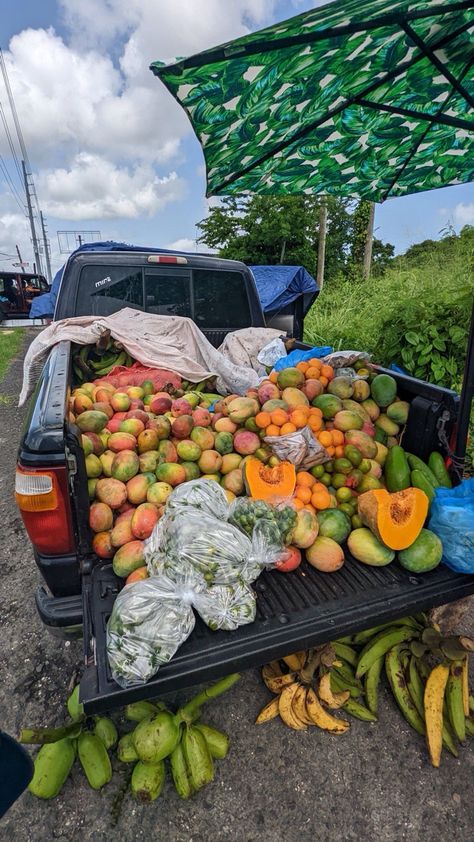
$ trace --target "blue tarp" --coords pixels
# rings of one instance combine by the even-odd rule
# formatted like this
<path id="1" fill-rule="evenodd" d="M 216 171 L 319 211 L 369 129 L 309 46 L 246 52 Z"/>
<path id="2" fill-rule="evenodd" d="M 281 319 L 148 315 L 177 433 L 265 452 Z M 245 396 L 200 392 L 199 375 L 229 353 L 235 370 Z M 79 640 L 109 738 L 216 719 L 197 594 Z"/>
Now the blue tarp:
<path id="1" fill-rule="evenodd" d="M 316 281 L 303 266 L 269 265 L 251 265 L 249 267 L 253 274 L 264 313 L 285 308 L 302 294 L 313 294 L 317 292 L 318 288 Z"/>

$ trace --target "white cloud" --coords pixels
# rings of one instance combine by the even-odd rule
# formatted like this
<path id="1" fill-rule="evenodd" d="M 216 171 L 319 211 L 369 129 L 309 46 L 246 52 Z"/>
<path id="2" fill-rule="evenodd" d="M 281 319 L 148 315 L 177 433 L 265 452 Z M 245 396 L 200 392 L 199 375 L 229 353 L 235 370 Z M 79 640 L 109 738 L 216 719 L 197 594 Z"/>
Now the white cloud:
<path id="1" fill-rule="evenodd" d="M 174 172 L 160 179 L 149 165 L 139 165 L 132 169 L 118 166 L 100 156 L 89 153 L 79 153 L 69 168 L 59 168 L 43 171 L 38 180 L 39 191 L 44 198 L 43 203 L 47 213 L 57 218 L 76 220 L 95 220 L 107 218 L 135 218 L 141 215 L 151 216 L 171 202 L 180 199 L 184 194 L 185 186 L 183 180 Z"/>
<path id="2" fill-rule="evenodd" d="M 452 212 L 454 223 L 462 227 L 463 226 L 469 224 L 474 224 L 474 202 L 466 203 L 461 202 L 455 206 Z"/>
<path id="3" fill-rule="evenodd" d="M 179 239 L 178 239 L 173 242 L 166 245 L 167 249 L 178 251 L 192 252 L 196 252 L 196 244 L 194 239 L 184 237 Z"/>

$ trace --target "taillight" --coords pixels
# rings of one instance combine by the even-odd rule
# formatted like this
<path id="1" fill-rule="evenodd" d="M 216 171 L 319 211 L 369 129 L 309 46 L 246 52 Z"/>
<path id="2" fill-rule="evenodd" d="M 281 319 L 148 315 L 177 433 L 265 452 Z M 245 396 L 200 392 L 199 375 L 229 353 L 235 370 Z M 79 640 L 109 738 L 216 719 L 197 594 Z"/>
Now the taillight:
<path id="1" fill-rule="evenodd" d="M 36 470 L 28 470 L 17 464 L 15 486 L 15 497 L 26 529 L 31 541 L 38 552 L 48 555 L 57 555 L 72 552 L 74 543 L 69 504 L 67 474 L 65 467 Z"/>
<path id="2" fill-rule="evenodd" d="M 186 258 L 182 256 L 172 255 L 152 254 L 148 256 L 147 260 L 149 263 L 166 264 L 175 264 L 186 265 L 188 262 Z"/>

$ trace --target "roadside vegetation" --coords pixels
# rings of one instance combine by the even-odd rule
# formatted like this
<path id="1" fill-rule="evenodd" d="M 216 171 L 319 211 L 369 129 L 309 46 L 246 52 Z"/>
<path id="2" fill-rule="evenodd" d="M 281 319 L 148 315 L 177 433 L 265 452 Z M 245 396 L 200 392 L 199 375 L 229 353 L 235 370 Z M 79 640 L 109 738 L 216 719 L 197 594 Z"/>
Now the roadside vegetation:
<path id="1" fill-rule="evenodd" d="M 18 353 L 21 347 L 24 335 L 24 331 L 18 327 L 14 329 L 4 329 L 0 330 L 0 381 L 2 381 L 13 359 Z"/>
<path id="2" fill-rule="evenodd" d="M 451 232 L 439 241 L 426 241 L 412 247 L 403 255 L 392 260 L 384 272 L 365 280 L 358 276 L 338 275 L 329 279 L 305 320 L 305 340 L 314 345 L 331 345 L 338 349 L 365 350 L 372 354 L 374 360 L 386 366 L 395 363 L 411 374 L 427 381 L 460 391 L 462 381 L 474 291 L 474 227 L 465 226 L 458 236 Z M 472 461 L 474 447 L 472 429 L 469 453 Z"/>

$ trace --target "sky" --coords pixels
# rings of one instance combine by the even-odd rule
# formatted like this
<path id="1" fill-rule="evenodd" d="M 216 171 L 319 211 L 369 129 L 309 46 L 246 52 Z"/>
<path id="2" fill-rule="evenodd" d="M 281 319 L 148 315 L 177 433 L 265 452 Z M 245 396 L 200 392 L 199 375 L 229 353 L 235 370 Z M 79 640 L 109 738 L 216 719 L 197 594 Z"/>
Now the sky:
<path id="1" fill-rule="evenodd" d="M 99 231 L 102 239 L 117 239 L 137 244 L 196 250 L 197 222 L 208 213 L 202 151 L 181 108 L 148 69 L 152 60 L 172 61 L 175 56 L 189 55 L 323 4 L 312 0 L 71 0 L 1 0 L 0 41 L 33 173 L 39 202 L 47 221 L 54 272 L 66 258 L 60 253 L 57 230 Z M 376 207 L 376 236 L 395 245 L 397 254 L 425 238 L 437 238 L 450 224 L 457 231 L 466 223 L 474 224 L 474 186 L 470 184 L 390 200 Z M 14 245 L 19 244 L 23 259 L 33 264 L 32 246 L 25 213 L 5 176 L 2 161 L 18 193 L 21 186 L 3 127 L 0 123 L 0 268 L 8 269 L 16 259 Z M 0 77 L 0 104 L 12 132 L 13 125 L 3 81 Z"/>

